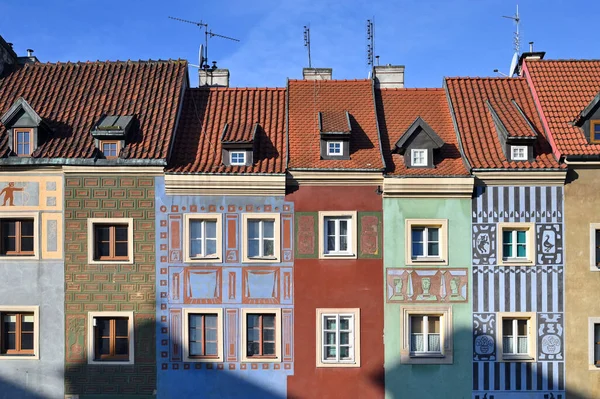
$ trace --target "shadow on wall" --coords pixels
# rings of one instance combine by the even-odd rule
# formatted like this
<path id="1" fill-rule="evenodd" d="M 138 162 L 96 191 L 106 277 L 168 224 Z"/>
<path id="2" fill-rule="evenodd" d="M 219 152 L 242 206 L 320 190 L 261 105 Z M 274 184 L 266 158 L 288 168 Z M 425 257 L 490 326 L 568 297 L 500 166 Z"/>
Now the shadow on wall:
<path id="1" fill-rule="evenodd" d="M 31 390 L 25 387 L 20 386 L 15 384 L 14 383 L 3 378 L 0 378 L 0 399 L 49 399 L 49 397 L 42 395 Z"/>
<path id="2" fill-rule="evenodd" d="M 372 381 L 385 388 L 386 398 L 397 399 L 437 399 L 441 398 L 464 399 L 476 398 L 473 394 L 473 356 L 463 357 L 457 351 L 458 347 L 472 347 L 473 338 L 471 329 L 455 329 L 453 345 L 454 349 L 454 365 L 408 365 L 399 363 L 399 354 L 396 363 L 386 366 L 385 372 L 371 375 Z M 513 390 L 509 391 L 491 390 L 480 390 L 479 399 L 504 399 L 511 398 L 522 399 L 526 398 L 547 399 L 595 399 L 577 391 L 577 387 L 568 387 L 564 392 L 548 390 Z M 542 377 L 541 384 L 542 388 L 549 385 L 548 379 Z M 534 375 L 534 383 L 539 383 Z M 458 389 L 462 390 L 463 394 L 457 393 Z M 460 362 L 466 366 L 459 366 Z M 454 392 L 451 396 L 448 392 Z M 513 384 L 517 383 L 513 380 Z"/>

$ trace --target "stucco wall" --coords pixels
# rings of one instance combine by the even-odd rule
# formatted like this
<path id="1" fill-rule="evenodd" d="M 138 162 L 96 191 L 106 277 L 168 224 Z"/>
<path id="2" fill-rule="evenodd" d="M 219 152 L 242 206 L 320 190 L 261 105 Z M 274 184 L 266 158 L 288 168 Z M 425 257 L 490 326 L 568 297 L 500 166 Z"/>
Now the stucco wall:
<path id="1" fill-rule="evenodd" d="M 565 310 L 566 362 L 566 385 L 571 398 L 593 398 L 600 397 L 600 368 L 590 367 L 588 347 L 590 340 L 588 333 L 588 317 L 600 317 L 600 271 L 590 271 L 590 223 L 600 223 L 600 170 L 594 169 L 577 168 L 568 172 L 570 183 L 565 185 L 566 266 L 565 271 Z"/>
<path id="2" fill-rule="evenodd" d="M 470 221 L 471 203 L 470 199 L 403 199 L 387 198 L 383 200 L 384 230 L 384 268 L 389 276 L 384 283 L 385 307 L 385 369 L 386 397 L 391 399 L 416 397 L 425 398 L 437 398 L 441 397 L 464 398 L 471 398 L 471 354 L 472 350 L 471 333 L 471 326 L 470 231 Z M 402 364 L 400 357 L 403 331 L 401 319 L 401 306 L 425 307 L 438 305 L 451 306 L 453 318 L 453 364 L 420 365 Z M 467 282 L 465 301 L 453 303 L 450 297 L 450 292 L 443 298 L 436 292 L 438 300 L 430 303 L 399 302 L 392 294 L 394 273 L 401 269 L 419 271 L 445 270 L 451 273 L 467 273 L 463 281 Z M 405 219 L 448 219 L 448 266 L 422 266 L 414 267 L 406 266 Z M 421 289 L 416 287 L 415 292 Z"/>

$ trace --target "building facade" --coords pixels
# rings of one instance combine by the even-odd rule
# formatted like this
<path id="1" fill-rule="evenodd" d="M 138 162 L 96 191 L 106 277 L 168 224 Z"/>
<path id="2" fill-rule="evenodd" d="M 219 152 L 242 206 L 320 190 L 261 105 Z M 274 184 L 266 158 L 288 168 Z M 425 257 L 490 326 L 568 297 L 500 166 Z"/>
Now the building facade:
<path id="1" fill-rule="evenodd" d="M 473 398 L 565 397 L 565 372 L 564 243 L 563 184 L 566 173 L 554 156 L 525 79 L 519 78 L 452 78 L 445 81 L 462 147 L 477 183 L 472 200 L 472 219 Z"/>
<path id="2" fill-rule="evenodd" d="M 471 320 L 472 310 L 470 242 L 472 180 L 462 159 L 452 121 L 446 95 L 443 89 L 423 89 L 381 88 L 377 93 L 378 114 L 387 168 L 383 186 L 384 252 L 385 379 L 386 397 L 392 398 L 411 397 L 442 397 L 450 395 L 454 398 L 471 398 Z M 445 382 L 442 384 L 429 384 L 432 380 Z"/>

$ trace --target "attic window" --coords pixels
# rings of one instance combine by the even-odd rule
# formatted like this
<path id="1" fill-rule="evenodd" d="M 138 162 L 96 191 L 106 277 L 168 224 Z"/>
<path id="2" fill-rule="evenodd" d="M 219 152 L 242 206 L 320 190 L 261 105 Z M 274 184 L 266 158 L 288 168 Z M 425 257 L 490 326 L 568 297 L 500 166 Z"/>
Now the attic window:
<path id="1" fill-rule="evenodd" d="M 120 141 L 112 140 L 114 141 L 101 140 L 100 143 L 100 148 L 106 159 L 115 159 L 119 156 L 120 148 Z"/>
<path id="2" fill-rule="evenodd" d="M 14 151 L 18 157 L 23 157 L 30 156 L 32 151 L 33 143 L 33 129 L 26 129 L 14 128 Z"/>
<path id="3" fill-rule="evenodd" d="M 230 154 L 230 164 L 233 165 L 242 166 L 246 164 L 246 152 L 244 151 L 231 151 Z"/>
<path id="4" fill-rule="evenodd" d="M 328 144 L 327 151 L 327 155 L 332 156 L 342 156 L 343 154 L 343 143 L 340 141 L 329 141 Z"/>
<path id="5" fill-rule="evenodd" d="M 595 143 L 600 143 L 600 120 L 594 120 L 590 121 L 590 142 Z"/>
<path id="6" fill-rule="evenodd" d="M 411 166 L 427 166 L 427 152 L 429 152 L 425 149 L 412 149 L 411 152 Z"/>
<path id="7" fill-rule="evenodd" d="M 511 159 L 515 161 L 525 161 L 528 159 L 527 154 L 527 150 L 528 150 L 527 146 L 517 146 L 513 145 L 512 147 L 511 145 Z"/>

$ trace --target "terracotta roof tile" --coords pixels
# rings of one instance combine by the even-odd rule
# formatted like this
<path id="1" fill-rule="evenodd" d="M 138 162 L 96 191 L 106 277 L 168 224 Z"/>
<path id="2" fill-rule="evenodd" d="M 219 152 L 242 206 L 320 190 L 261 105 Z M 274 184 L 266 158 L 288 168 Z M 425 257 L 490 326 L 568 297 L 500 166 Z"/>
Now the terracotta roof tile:
<path id="1" fill-rule="evenodd" d="M 284 173 L 286 165 L 285 116 L 286 107 L 285 100 L 286 88 L 200 88 L 186 90 L 171 161 L 167 171 L 189 173 Z M 222 160 L 222 133 L 226 123 L 232 124 L 234 133 L 231 138 L 238 139 L 247 139 L 248 128 L 258 123 L 254 146 L 255 150 L 253 166 L 224 166 Z"/>
<path id="2" fill-rule="evenodd" d="M 319 81 L 289 80 L 289 136 L 290 156 L 289 165 L 290 169 L 369 169 L 380 170 L 384 168 L 379 142 L 373 95 L 372 84 L 370 80 L 331 80 Z M 318 118 L 318 112 L 341 114 L 344 110 L 349 112 L 351 125 L 350 152 L 350 160 L 320 160 L 320 142 Z"/>
<path id="3" fill-rule="evenodd" d="M 587 155 L 600 154 L 600 144 L 589 144 L 581 129 L 571 124 L 588 105 L 600 91 L 600 60 L 544 60 L 534 61 L 526 60 L 524 70 L 530 80 L 533 90 L 539 101 L 542 112 L 547 122 L 554 142 L 561 155 Z"/>
<path id="4" fill-rule="evenodd" d="M 537 133 L 522 114 L 520 109 L 522 109 L 513 99 L 509 99 L 505 97 L 500 98 L 496 97 L 488 100 L 492 108 L 506 129 L 510 138 L 533 138 L 537 137 Z"/>
<path id="5" fill-rule="evenodd" d="M 543 133 L 543 128 L 530 91 L 525 79 L 519 78 L 447 78 L 445 82 L 451 101 L 464 152 L 471 166 L 478 169 L 526 169 L 557 168 L 561 167 L 552 153 L 551 148 Z M 508 161 L 501 146 L 496 128 L 485 100 L 490 100 L 495 103 L 514 101 L 519 105 L 527 118 L 539 134 L 534 147 L 535 158 L 532 162 L 526 161 Z"/>
<path id="6" fill-rule="evenodd" d="M 335 110 L 331 111 L 326 111 L 320 112 L 321 124 L 320 132 L 325 133 L 349 133 L 351 132 L 348 120 L 348 115 L 346 111 L 340 110 Z"/>
<path id="7" fill-rule="evenodd" d="M 443 89 L 381 89 L 376 92 L 378 116 L 388 174 L 392 175 L 425 176 L 446 176 L 457 175 L 464 176 L 469 174 L 465 166 L 458 148 L 457 137 L 454 130 L 446 95 Z M 445 143 L 437 153 L 434 161 L 435 165 L 434 169 L 414 168 L 408 168 L 405 164 L 403 155 L 392 153 L 398 140 L 415 121 L 420 116 L 439 136 Z"/>
<path id="8" fill-rule="evenodd" d="M 94 154 L 95 145 L 90 130 L 103 114 L 116 115 L 136 115 L 139 121 L 139 127 L 120 154 L 123 159 L 166 159 L 174 128 L 187 68 L 186 61 L 175 61 L 106 62 L 27 64 L 0 79 L 0 115 L 7 111 L 19 97 L 23 97 L 43 119 L 52 130 L 52 134 L 31 156 L 39 158 L 91 158 Z M 0 156 L 7 156 L 9 151 L 6 128 L 0 124 Z"/>
<path id="9" fill-rule="evenodd" d="M 223 135 L 221 139 L 223 143 L 252 143 L 254 138 L 254 134 L 259 124 L 253 122 L 251 121 L 236 121 L 230 122 L 225 124 L 224 131 Z"/>

